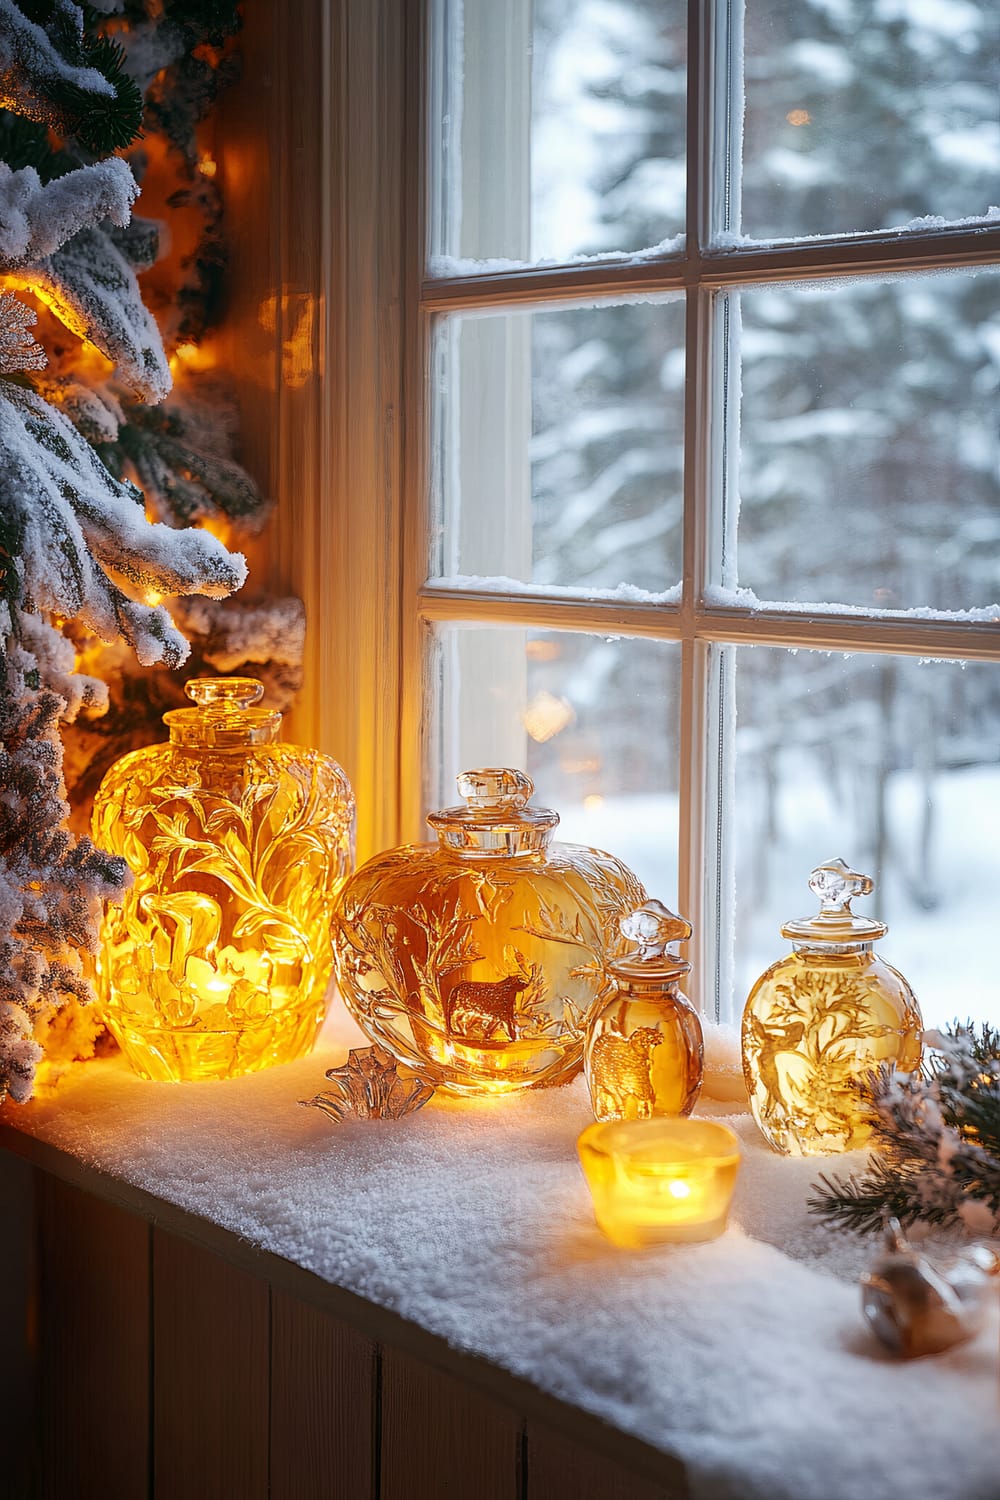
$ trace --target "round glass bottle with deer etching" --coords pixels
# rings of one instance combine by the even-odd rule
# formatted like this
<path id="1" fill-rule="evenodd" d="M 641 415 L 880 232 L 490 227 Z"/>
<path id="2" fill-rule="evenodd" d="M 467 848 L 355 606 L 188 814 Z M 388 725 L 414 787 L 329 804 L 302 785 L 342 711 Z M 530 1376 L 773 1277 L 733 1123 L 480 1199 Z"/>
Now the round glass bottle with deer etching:
<path id="1" fill-rule="evenodd" d="M 105 1021 L 136 1072 L 149 1079 L 176 1080 L 233 1077 L 302 1056 L 311 1049 L 327 1012 L 333 956 L 328 912 L 354 861 L 354 799 L 346 777 L 333 759 L 315 750 L 278 742 L 281 714 L 256 705 L 264 690 L 258 681 L 242 677 L 190 681 L 185 689 L 197 706 L 168 712 L 170 742 L 132 751 L 110 767 L 94 802 L 93 833 L 98 845 L 124 856 L 135 878 L 120 904 L 109 904 L 102 923 L 98 975 Z"/>
<path id="2" fill-rule="evenodd" d="M 689 1115 L 698 1098 L 703 1078 L 703 1038 L 700 1020 L 678 983 L 691 966 L 669 950 L 672 944 L 691 937 L 691 925 L 656 900 L 649 900 L 618 922 L 623 938 L 635 946 L 621 958 L 609 960 L 606 971 L 610 993 L 590 1022 L 585 1049 L 585 1069 L 594 1115 L 598 1121 Z"/>
<path id="3" fill-rule="evenodd" d="M 617 920 L 642 903 L 646 894 L 633 874 L 615 857 L 601 851 L 552 841 L 558 814 L 529 802 L 534 784 L 521 770 L 494 768 L 465 772 L 457 780 L 466 804 L 428 815 L 438 842 L 388 851 L 365 863 L 345 885 L 334 918 L 337 973 L 341 995 L 366 1034 L 434 1084 L 461 1094 L 488 1094 L 561 1083 L 580 1069 L 587 1020 L 600 992 L 605 961 L 625 951 Z"/>
<path id="4" fill-rule="evenodd" d="M 901 1071 L 912 1071 L 920 1064 L 922 1020 L 917 1002 L 907 980 L 873 951 L 873 943 L 887 932 L 885 923 L 853 914 L 850 901 L 873 891 L 873 881 L 837 858 L 812 870 L 808 885 L 821 902 L 818 915 L 785 923 L 780 932 L 793 943 L 793 952 L 770 967 L 755 984 L 746 1003 L 742 1027 L 743 1067 L 754 1118 L 772 1147 L 783 1154 L 810 1155 L 851 1150 L 865 1146 L 871 1132 L 859 1087 L 866 1075 L 883 1063 L 894 1063 Z"/>

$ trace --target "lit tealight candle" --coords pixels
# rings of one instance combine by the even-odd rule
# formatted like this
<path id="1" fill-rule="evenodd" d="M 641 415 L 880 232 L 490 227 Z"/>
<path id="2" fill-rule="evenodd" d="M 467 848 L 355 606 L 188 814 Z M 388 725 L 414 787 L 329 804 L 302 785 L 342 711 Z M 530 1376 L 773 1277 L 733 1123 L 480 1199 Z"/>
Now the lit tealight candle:
<path id="1" fill-rule="evenodd" d="M 593 1124 L 578 1138 L 578 1152 L 593 1200 L 598 1227 L 616 1244 L 633 1248 L 666 1242 L 710 1240 L 723 1232 L 740 1160 L 739 1142 L 731 1129 L 712 1120 L 656 1117 Z"/>

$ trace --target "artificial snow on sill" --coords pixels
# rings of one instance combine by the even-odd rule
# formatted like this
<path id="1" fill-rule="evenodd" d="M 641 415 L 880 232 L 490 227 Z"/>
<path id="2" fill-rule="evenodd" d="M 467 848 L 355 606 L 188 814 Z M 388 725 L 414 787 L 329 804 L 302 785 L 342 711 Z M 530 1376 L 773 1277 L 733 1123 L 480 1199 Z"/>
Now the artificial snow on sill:
<path id="1" fill-rule="evenodd" d="M 544 599 L 551 597 L 586 602 L 602 601 L 657 606 L 665 605 L 676 606 L 681 603 L 682 587 L 680 583 L 664 591 L 654 593 L 622 581 L 613 588 L 591 588 L 580 585 L 564 585 L 528 581 L 497 575 L 456 575 L 429 577 L 425 583 L 425 589 L 458 592 L 514 595 Z"/>
<path id="2" fill-rule="evenodd" d="M 944 623 L 981 623 L 1000 624 L 1000 603 L 951 612 L 924 606 L 918 606 L 906 609 L 883 609 L 857 605 L 760 600 L 751 588 L 741 587 L 731 589 L 718 586 L 707 586 L 703 596 L 705 605 L 711 608 L 738 608 L 755 612 L 773 611 L 814 615 L 843 615 L 882 620 L 922 620 Z"/>
<path id="3" fill-rule="evenodd" d="M 583 1080 L 562 1088 L 482 1101 L 435 1098 L 423 1111 L 400 1121 L 333 1125 L 318 1111 L 299 1108 L 361 1037 L 339 1011 L 312 1058 L 234 1082 L 175 1085 L 142 1083 L 118 1060 L 88 1064 L 69 1074 L 56 1097 L 4 1111 L 4 1120 L 378 1304 L 684 1460 L 695 1500 L 997 1500 L 1000 1463 L 996 1311 L 976 1340 L 934 1358 L 899 1364 L 883 1354 L 862 1323 L 856 1276 L 872 1255 L 871 1244 L 819 1226 L 804 1210 L 810 1184 L 821 1169 L 851 1170 L 858 1157 L 795 1162 L 772 1154 L 745 1113 L 727 1114 L 745 1151 L 730 1227 L 717 1241 L 631 1253 L 614 1248 L 597 1230 L 575 1152 L 576 1137 L 591 1119 Z M 702 1102 L 699 1113 L 723 1114 L 741 1108 Z"/>

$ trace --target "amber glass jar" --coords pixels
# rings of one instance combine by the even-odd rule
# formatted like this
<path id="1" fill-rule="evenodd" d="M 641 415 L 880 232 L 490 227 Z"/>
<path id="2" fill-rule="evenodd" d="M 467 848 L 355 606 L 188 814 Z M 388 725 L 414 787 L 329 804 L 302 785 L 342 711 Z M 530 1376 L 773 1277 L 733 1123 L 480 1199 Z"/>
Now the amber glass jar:
<path id="1" fill-rule="evenodd" d="M 618 922 L 624 939 L 636 946 L 624 956 L 607 962 L 607 993 L 589 1025 L 585 1051 L 585 1068 L 594 1116 L 599 1121 L 689 1115 L 696 1102 L 703 1080 L 703 1036 L 699 1017 L 678 985 L 691 966 L 669 950 L 671 944 L 691 937 L 691 925 L 652 899 Z"/>
<path id="2" fill-rule="evenodd" d="M 353 864 L 354 802 L 348 781 L 335 761 L 317 751 L 276 742 L 282 716 L 256 705 L 264 690 L 253 678 L 194 679 L 185 689 L 198 706 L 166 713 L 171 742 L 130 752 L 110 768 L 94 801 L 93 834 L 98 845 L 125 857 L 135 881 L 120 904 L 108 905 L 101 931 L 99 978 L 105 1021 L 137 1073 L 146 1078 L 179 1080 L 238 1076 L 309 1052 L 326 1014 L 332 962 L 329 910 Z"/>
<path id="3" fill-rule="evenodd" d="M 345 885 L 335 918 L 338 981 L 345 1002 L 366 1033 L 437 1086 L 468 1094 L 495 1093 L 563 1082 L 580 1069 L 586 1023 L 600 990 L 605 959 L 625 950 L 617 919 L 641 904 L 646 894 L 635 877 L 616 857 L 598 850 L 551 842 L 558 814 L 528 802 L 534 786 L 523 772 L 503 767 L 466 772 L 457 781 L 466 803 L 428 816 L 438 842 L 388 851 L 367 862 Z"/>
<path id="4" fill-rule="evenodd" d="M 882 1063 L 893 1063 L 906 1072 L 920 1064 L 922 1020 L 916 1000 L 905 978 L 873 952 L 873 943 L 887 932 L 886 924 L 853 914 L 850 900 L 871 892 L 874 882 L 837 859 L 813 870 L 808 884 L 822 904 L 817 916 L 785 923 L 780 932 L 793 943 L 793 952 L 770 967 L 755 984 L 745 1006 L 742 1029 L 743 1066 L 753 1115 L 771 1146 L 784 1154 L 807 1155 L 850 1150 L 863 1146 L 871 1134 L 859 1087 L 865 1075 Z"/>

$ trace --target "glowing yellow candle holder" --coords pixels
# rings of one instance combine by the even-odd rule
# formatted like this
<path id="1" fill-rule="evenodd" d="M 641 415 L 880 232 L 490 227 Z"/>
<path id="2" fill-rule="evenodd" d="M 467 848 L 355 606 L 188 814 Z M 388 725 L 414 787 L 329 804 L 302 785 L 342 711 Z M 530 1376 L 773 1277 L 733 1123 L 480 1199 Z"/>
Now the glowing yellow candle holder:
<path id="1" fill-rule="evenodd" d="M 121 902 L 109 905 L 102 924 L 99 973 L 104 1019 L 137 1074 L 151 1080 L 178 1080 L 234 1077 L 302 1056 L 312 1048 L 329 1006 L 328 985 L 333 959 L 329 912 L 354 862 L 354 798 L 346 778 L 336 762 L 318 751 L 279 742 L 280 713 L 257 705 L 264 687 L 252 678 L 193 679 L 185 689 L 197 707 L 169 711 L 170 743 L 134 750 L 111 767 L 94 801 L 93 828 L 97 845 L 125 857 L 135 879 Z"/>
<path id="2" fill-rule="evenodd" d="M 740 1160 L 739 1142 L 731 1129 L 717 1122 L 699 1119 L 654 1117 L 647 1119 L 595 1123 L 578 1137 L 578 1153 L 591 1192 L 598 1226 L 616 1244 L 634 1249 L 667 1242 L 710 1240 L 724 1231 Z"/>

